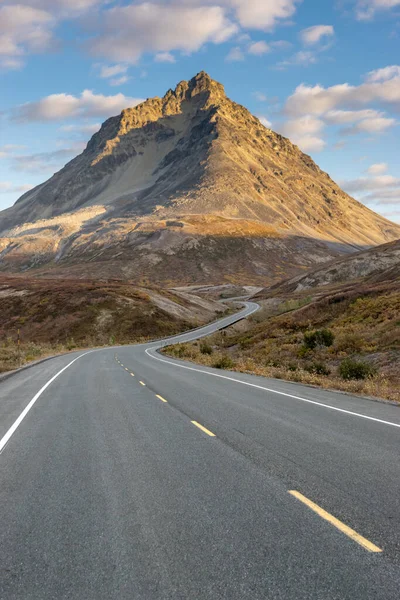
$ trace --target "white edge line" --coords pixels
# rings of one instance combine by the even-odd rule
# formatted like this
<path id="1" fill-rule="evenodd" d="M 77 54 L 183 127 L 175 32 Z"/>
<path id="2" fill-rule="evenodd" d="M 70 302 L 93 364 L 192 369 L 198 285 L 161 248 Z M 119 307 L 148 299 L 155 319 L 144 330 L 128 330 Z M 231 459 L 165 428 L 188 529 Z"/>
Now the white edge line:
<path id="1" fill-rule="evenodd" d="M 340 408 L 319 402 L 294 395 L 279 391 L 259 385 L 223 375 L 184 365 L 155 356 L 149 352 L 152 348 L 144 350 L 150 358 L 181 368 L 206 374 L 207 375 L 228 380 L 237 383 L 287 397 L 335 411 L 347 414 L 398 428 L 400 428 L 400 424 L 394 423 Z"/>
<path id="2" fill-rule="evenodd" d="M 96 350 L 91 350 L 82 354 L 73 360 L 53 376 L 36 394 L 28 404 L 13 424 L 8 430 L 5 435 L 1 438 L 0 443 L 0 454 L 8 442 L 19 426 L 36 402 L 45 390 L 50 386 L 52 382 L 75 362 L 84 356 Z"/>

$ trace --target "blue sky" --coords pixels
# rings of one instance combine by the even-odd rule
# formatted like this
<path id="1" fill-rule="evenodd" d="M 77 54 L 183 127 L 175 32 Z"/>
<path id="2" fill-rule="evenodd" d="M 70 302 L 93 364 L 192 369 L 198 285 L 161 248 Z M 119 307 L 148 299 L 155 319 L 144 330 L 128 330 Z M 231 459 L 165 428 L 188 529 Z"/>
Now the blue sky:
<path id="1" fill-rule="evenodd" d="M 82 150 L 92 134 L 106 118 L 148 97 L 164 94 L 167 89 L 203 70 L 224 84 L 228 95 L 296 143 L 351 194 L 390 219 L 400 222 L 400 22 L 400 0 L 156 0 L 149 2 L 126 0 L 3 0 L 0 9 L 0 210 L 9 206 L 28 188 L 44 181 Z"/>

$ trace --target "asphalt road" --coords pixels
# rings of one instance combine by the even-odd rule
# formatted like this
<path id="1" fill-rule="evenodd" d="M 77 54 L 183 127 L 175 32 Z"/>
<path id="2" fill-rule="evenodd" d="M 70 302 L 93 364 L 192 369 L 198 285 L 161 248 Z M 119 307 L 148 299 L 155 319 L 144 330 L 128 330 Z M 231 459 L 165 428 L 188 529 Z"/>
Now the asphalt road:
<path id="1" fill-rule="evenodd" d="M 327 600 L 398 600 L 400 596 L 400 445 L 400 410 L 396 406 L 284 382 L 206 368 L 158 354 L 159 343 L 105 349 L 59 357 L 23 371 L 0 383 L 0 600 L 210 600 L 322 599 Z M 210 332 L 221 324 L 176 337 L 181 342 Z M 248 302 L 242 316 L 257 308 Z M 238 318 L 237 314 L 224 320 L 223 325 Z"/>

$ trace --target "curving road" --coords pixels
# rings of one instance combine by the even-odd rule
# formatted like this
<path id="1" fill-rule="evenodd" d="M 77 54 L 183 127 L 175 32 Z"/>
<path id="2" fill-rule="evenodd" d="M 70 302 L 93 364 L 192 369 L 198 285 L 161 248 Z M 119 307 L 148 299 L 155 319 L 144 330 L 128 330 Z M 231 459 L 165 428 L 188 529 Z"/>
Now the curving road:
<path id="1" fill-rule="evenodd" d="M 0 383 L 0 598 L 6 600 L 235 600 L 306 599 L 341 600 L 398 599 L 400 587 L 399 549 L 400 539 L 400 411 L 397 406 L 260 377 L 217 370 L 167 358 L 156 351 L 165 341 L 150 344 L 110 348 L 61 356 L 22 371 Z M 246 303 L 242 312 L 196 331 L 177 336 L 173 341 L 187 341 L 207 334 L 257 310 L 256 304 Z"/>

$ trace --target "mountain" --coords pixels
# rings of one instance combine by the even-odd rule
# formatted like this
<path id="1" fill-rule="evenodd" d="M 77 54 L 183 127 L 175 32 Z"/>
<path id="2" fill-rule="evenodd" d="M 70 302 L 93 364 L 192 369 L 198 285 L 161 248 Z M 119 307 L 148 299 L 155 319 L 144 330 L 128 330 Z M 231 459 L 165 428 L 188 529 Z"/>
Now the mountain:
<path id="1" fill-rule="evenodd" d="M 272 283 L 347 253 L 400 238 L 400 227 L 379 216 L 346 194 L 314 162 L 287 139 L 265 127 L 243 107 L 226 98 L 223 86 L 202 72 L 189 81 L 182 82 L 162 98 L 156 97 L 107 120 L 92 138 L 83 152 L 47 181 L 22 196 L 13 207 L 0 213 L 0 271 L 32 270 L 32 274 L 57 276 L 86 277 L 94 276 L 132 278 L 144 283 L 150 281 L 170 285 L 197 283 Z"/>
<path id="2" fill-rule="evenodd" d="M 314 269 L 309 272 L 278 283 L 257 293 L 256 297 L 260 299 L 267 297 L 298 293 L 309 290 L 318 289 L 323 293 L 327 293 L 326 286 L 330 289 L 341 289 L 345 286 L 350 287 L 361 283 L 365 286 L 383 283 L 388 283 L 400 285 L 400 239 L 396 241 L 375 247 L 332 262 L 320 268 Z"/>

